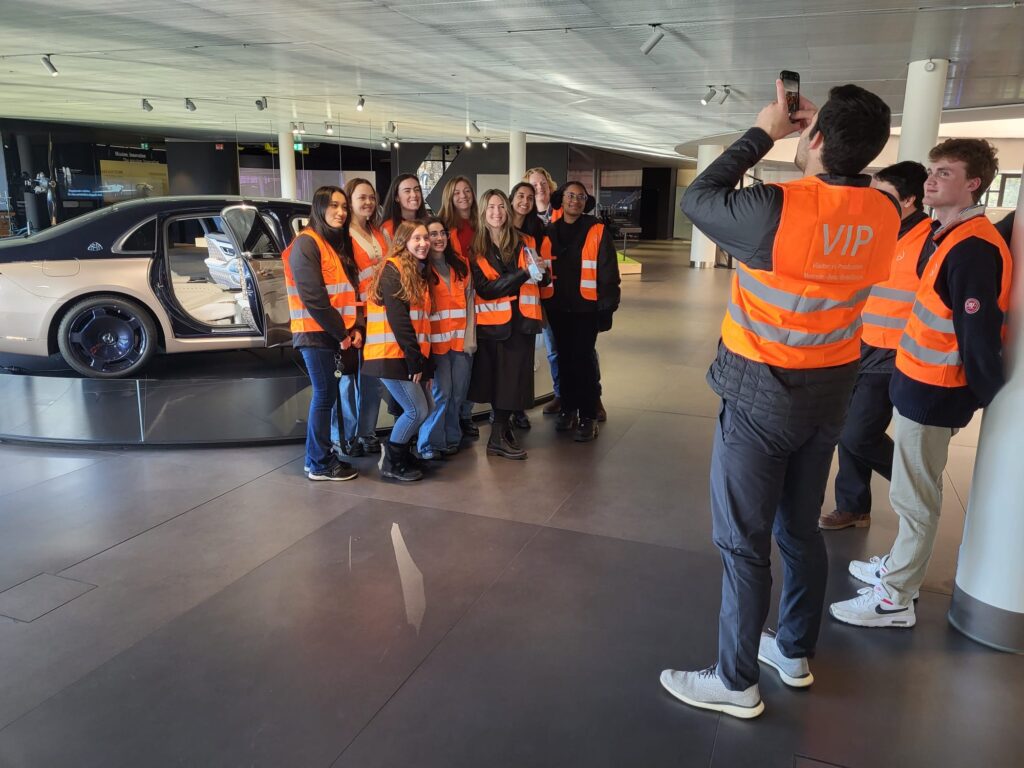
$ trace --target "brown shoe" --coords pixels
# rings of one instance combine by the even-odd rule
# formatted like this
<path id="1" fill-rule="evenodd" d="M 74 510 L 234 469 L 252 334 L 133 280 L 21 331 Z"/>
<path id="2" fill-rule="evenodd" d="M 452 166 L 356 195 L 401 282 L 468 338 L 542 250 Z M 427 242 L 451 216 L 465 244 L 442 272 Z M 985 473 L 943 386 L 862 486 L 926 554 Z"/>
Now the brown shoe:
<path id="1" fill-rule="evenodd" d="M 556 397 L 545 405 L 542 411 L 546 415 L 558 415 L 561 411 L 561 401 L 559 397 Z"/>
<path id="2" fill-rule="evenodd" d="M 852 513 L 835 510 L 832 512 L 821 514 L 819 520 L 819 528 L 822 530 L 839 530 L 851 527 L 862 528 L 870 527 L 870 513 Z"/>
<path id="3" fill-rule="evenodd" d="M 600 399 L 598 401 L 596 413 L 597 421 L 604 423 L 607 419 L 607 413 Z"/>

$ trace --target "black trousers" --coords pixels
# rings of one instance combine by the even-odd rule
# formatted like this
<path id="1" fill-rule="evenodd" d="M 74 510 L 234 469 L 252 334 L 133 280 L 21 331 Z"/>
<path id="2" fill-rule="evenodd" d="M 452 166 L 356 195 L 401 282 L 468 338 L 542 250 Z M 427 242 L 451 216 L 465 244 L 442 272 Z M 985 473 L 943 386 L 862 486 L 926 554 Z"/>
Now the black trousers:
<path id="1" fill-rule="evenodd" d="M 547 313 L 548 321 L 555 339 L 558 355 L 559 387 L 563 413 L 579 412 L 580 418 L 596 418 L 600 391 L 600 380 L 596 355 L 596 343 L 598 332 L 598 317 L 596 312 L 567 312 L 555 310 Z"/>
<path id="2" fill-rule="evenodd" d="M 724 400 L 715 433 L 711 462 L 711 495 L 714 542 L 720 551 L 724 569 L 719 624 L 718 674 L 729 690 L 743 690 L 759 681 L 758 649 L 760 635 L 769 612 L 772 586 L 770 559 L 773 533 L 783 559 L 784 573 L 779 612 L 778 643 L 783 654 L 792 659 L 814 655 L 824 604 L 827 573 L 827 551 L 817 524 L 841 423 L 804 425 L 767 422 Z"/>
<path id="3" fill-rule="evenodd" d="M 889 396 L 890 373 L 860 373 L 857 378 L 846 420 L 840 437 L 838 450 L 839 468 L 835 483 L 836 509 L 847 513 L 866 514 L 871 512 L 872 498 L 870 482 L 872 472 L 876 472 L 891 481 L 894 445 L 886 430 L 892 420 L 893 406 Z"/>

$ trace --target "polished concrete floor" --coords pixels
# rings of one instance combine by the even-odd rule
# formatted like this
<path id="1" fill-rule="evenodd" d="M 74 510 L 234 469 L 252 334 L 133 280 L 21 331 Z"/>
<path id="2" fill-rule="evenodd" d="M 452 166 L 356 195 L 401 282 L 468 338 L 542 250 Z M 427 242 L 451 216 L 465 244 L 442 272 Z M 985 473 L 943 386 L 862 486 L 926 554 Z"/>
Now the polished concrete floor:
<path id="1" fill-rule="evenodd" d="M 716 400 L 702 379 L 715 347 L 729 274 L 686 269 L 686 248 L 665 243 L 630 250 L 644 265 L 644 276 L 625 279 L 623 307 L 600 346 L 608 421 L 595 444 L 574 444 L 536 410 L 525 443 L 531 459 L 520 463 L 487 458 L 480 445 L 459 455 L 424 482 L 404 486 L 380 482 L 369 459 L 358 462 L 366 475 L 351 483 L 311 483 L 302 476 L 302 449 L 296 445 L 249 449 L 100 451 L 0 444 L 0 767 L 229 766 L 558 766 L 779 766 L 1020 766 L 1024 749 L 1019 706 L 1024 697 L 1024 660 L 978 646 L 951 629 L 945 620 L 978 432 L 971 427 L 954 438 L 940 538 L 913 630 L 864 630 L 825 620 L 811 690 L 795 693 L 768 673 L 761 680 L 767 713 L 750 723 L 687 708 L 664 693 L 657 682 L 662 667 L 701 668 L 714 660 L 721 563 L 711 541 L 707 478 Z M 871 529 L 826 534 L 831 556 L 829 599 L 850 597 L 859 586 L 845 574 L 848 559 L 884 552 L 896 529 L 881 480 Z"/>

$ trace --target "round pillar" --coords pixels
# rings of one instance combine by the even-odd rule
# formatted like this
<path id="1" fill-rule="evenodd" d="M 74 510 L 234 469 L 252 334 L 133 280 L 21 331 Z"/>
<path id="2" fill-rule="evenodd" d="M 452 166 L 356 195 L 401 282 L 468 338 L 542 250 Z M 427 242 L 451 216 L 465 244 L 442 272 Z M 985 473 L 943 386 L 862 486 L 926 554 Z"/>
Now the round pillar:
<path id="1" fill-rule="evenodd" d="M 949 61 L 945 59 L 928 59 L 909 63 L 898 150 L 898 162 L 909 160 L 926 164 L 929 151 L 937 142 L 941 114 L 943 107 Z"/>
<path id="2" fill-rule="evenodd" d="M 692 229 L 690 266 L 694 268 L 714 268 L 717 246 L 694 225 Z M 718 157 L 723 153 L 724 149 L 723 145 L 698 145 L 697 174 L 702 172 Z"/>
<path id="3" fill-rule="evenodd" d="M 281 199 L 297 199 L 297 184 L 294 145 L 294 135 L 289 131 L 285 131 L 278 134 L 279 162 L 279 168 L 281 187 Z"/>
<path id="4" fill-rule="evenodd" d="M 515 184 L 525 175 L 526 167 L 526 136 L 525 132 L 519 131 L 511 131 L 509 137 L 509 187 Z"/>

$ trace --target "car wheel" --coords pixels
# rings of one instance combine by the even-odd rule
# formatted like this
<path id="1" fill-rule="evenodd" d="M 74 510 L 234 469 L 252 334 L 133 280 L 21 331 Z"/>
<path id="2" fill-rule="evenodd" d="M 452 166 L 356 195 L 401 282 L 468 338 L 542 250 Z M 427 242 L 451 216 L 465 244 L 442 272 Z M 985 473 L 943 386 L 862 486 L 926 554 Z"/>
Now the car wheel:
<path id="1" fill-rule="evenodd" d="M 157 333 L 154 321 L 146 309 L 134 301 L 111 295 L 98 295 L 77 302 L 65 313 L 58 326 L 57 339 L 59 351 L 67 363 L 78 373 L 91 378 L 114 378 L 127 377 L 139 372 L 154 354 L 157 341 Z"/>

